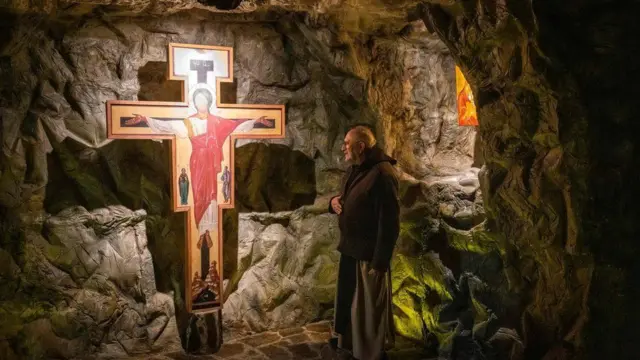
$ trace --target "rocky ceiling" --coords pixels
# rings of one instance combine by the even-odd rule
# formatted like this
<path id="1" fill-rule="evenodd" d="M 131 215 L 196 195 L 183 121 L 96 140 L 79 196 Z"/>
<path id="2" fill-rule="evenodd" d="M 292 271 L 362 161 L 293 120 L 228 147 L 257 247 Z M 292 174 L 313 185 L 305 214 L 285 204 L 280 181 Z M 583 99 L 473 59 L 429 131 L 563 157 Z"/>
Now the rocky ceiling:
<path id="1" fill-rule="evenodd" d="M 408 0 L 264 0 L 118 0 L 113 1 L 105 0 L 86 1 L 78 0 L 63 0 L 59 1 L 51 0 L 36 1 L 32 0 L 8 0 L 5 8 L 16 13 L 42 13 L 60 15 L 75 15 L 87 13 L 99 9 L 108 13 L 132 15 L 148 14 L 153 15 L 166 15 L 189 9 L 200 9 L 211 12 L 237 14 L 252 14 L 275 10 L 324 14 L 331 14 L 345 18 L 352 17 L 352 21 L 357 21 L 357 18 L 367 18 L 373 21 L 388 23 L 396 20 L 403 21 L 406 17 L 408 12 L 415 10 L 422 1 Z M 439 1 L 435 3 L 455 3 L 447 0 Z"/>

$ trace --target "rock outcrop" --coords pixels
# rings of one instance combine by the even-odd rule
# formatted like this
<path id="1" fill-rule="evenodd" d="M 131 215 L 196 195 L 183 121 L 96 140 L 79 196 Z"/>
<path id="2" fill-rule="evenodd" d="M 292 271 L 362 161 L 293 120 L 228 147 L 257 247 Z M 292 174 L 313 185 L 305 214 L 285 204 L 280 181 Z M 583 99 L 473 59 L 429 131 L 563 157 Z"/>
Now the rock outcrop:
<path id="1" fill-rule="evenodd" d="M 335 249 L 339 233 L 335 216 L 313 207 L 304 207 L 295 211 L 271 214 L 265 213 L 240 214 L 238 239 L 239 243 L 238 256 L 237 282 L 233 291 L 227 299 L 223 308 L 223 318 L 228 328 L 242 328 L 256 332 L 300 326 L 328 316 L 326 311 L 333 306 L 337 273 L 338 254 Z"/>
<path id="2" fill-rule="evenodd" d="M 2 272 L 3 277 L 9 275 L 10 288 L 4 288 L 2 295 L 2 320 L 3 338 L 11 340 L 20 335 L 30 349 L 18 349 L 18 356 L 8 347 L 7 358 L 22 358 L 19 350 L 26 350 L 33 358 L 77 358 L 92 352 L 98 358 L 105 356 L 126 356 L 179 347 L 173 300 L 171 296 L 157 291 L 151 254 L 147 246 L 144 210 L 132 211 L 119 205 L 90 212 L 81 207 L 69 208 L 54 216 L 46 216 L 29 228 L 24 229 L 22 267 L 18 266 L 7 252 L 2 252 L 6 270 Z"/>
<path id="3" fill-rule="evenodd" d="M 638 78 L 638 67 L 630 64 L 629 58 L 640 47 L 633 37 L 639 26 L 634 17 L 639 5 L 605 6 L 601 2 L 584 0 L 568 2 L 463 1 L 451 6 L 429 5 L 424 7 L 424 21 L 447 45 L 472 86 L 477 104 L 485 168 L 480 176 L 487 215 L 497 231 L 507 240 L 501 256 L 511 270 L 507 272 L 510 290 L 522 300 L 521 323 L 526 358 L 562 359 L 585 358 L 631 359 L 637 356 L 629 351 L 637 341 L 633 334 L 640 319 L 636 309 L 639 297 L 635 282 L 640 274 L 638 236 L 638 198 L 637 105 L 629 99 L 630 79 Z"/>

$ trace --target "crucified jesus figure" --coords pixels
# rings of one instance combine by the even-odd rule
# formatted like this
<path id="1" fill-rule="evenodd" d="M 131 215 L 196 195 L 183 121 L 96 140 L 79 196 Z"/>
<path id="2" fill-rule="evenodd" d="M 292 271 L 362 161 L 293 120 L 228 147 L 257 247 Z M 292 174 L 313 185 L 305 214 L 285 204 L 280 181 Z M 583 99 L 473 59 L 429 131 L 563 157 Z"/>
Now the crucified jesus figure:
<path id="1" fill-rule="evenodd" d="M 258 123 L 268 128 L 274 127 L 274 121 L 263 116 L 256 119 L 227 119 L 211 114 L 210 110 L 214 105 L 214 96 L 208 88 L 199 88 L 193 94 L 193 102 L 197 112 L 182 121 L 172 121 L 160 120 L 136 114 L 136 116 L 124 123 L 129 126 L 145 123 L 156 133 L 170 133 L 183 138 L 189 138 L 192 146 L 190 160 L 191 182 L 193 193 L 195 220 L 200 234 L 204 234 L 208 230 L 214 229 L 217 224 L 218 211 L 217 206 L 217 175 L 221 170 L 224 155 L 222 147 L 228 136 L 242 124 L 243 128 L 249 130 Z"/>

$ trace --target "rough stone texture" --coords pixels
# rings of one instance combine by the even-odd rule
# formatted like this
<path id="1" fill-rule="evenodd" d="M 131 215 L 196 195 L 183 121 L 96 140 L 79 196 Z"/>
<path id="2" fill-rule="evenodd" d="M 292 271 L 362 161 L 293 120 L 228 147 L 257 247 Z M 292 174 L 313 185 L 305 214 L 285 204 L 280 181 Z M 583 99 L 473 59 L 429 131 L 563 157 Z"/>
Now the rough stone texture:
<path id="1" fill-rule="evenodd" d="M 392 2 L 381 0 L 235 0 L 241 3 L 238 7 L 230 11 L 223 11 L 214 6 L 207 6 L 200 3 L 196 0 L 117 0 L 113 1 L 97 0 L 90 2 L 79 0 L 65 0 L 61 1 L 45 0 L 38 1 L 30 0 L 4 0 L 0 5 L 0 9 L 19 14 L 45 14 L 63 16 L 79 16 L 92 13 L 97 11 L 111 15 L 164 15 L 177 13 L 187 10 L 212 12 L 225 15 L 231 14 L 233 19 L 240 19 L 251 18 L 256 15 L 260 16 L 273 11 L 304 12 L 328 18 L 353 32 L 375 33 L 380 30 L 389 29 L 400 30 L 405 24 L 407 13 L 414 14 L 420 2 L 413 0 L 398 0 Z"/>
<path id="2" fill-rule="evenodd" d="M 457 118 L 455 81 L 455 65 L 443 43 L 419 25 L 414 25 L 413 33 L 407 35 L 407 41 L 397 41 L 390 39 L 376 40 L 372 46 L 371 80 L 373 84 L 368 89 L 368 96 L 371 102 L 377 105 L 380 126 L 387 150 L 398 160 L 403 171 L 417 178 L 421 179 L 431 176 L 454 174 L 462 170 L 470 168 L 473 162 L 476 127 L 458 127 Z"/>
<path id="3" fill-rule="evenodd" d="M 486 222 L 477 175 L 479 169 L 472 168 L 464 172 L 447 176 L 432 177 L 422 182 L 405 175 L 400 184 L 400 198 L 402 207 L 400 239 L 392 263 L 392 274 L 394 313 L 398 334 L 414 341 L 423 343 L 425 347 L 445 358 L 458 358 L 463 359 L 481 356 L 488 359 L 516 358 L 509 355 L 513 348 L 522 349 L 519 337 L 513 329 L 517 327 L 513 312 L 518 300 L 509 293 L 508 280 L 504 274 L 507 268 L 500 258 L 506 241 Z M 497 352 L 493 344 L 503 331 L 513 335 L 502 342 L 503 348 Z M 469 353 L 469 346 L 479 350 Z"/>
<path id="4" fill-rule="evenodd" d="M 318 209 L 304 207 L 292 212 L 265 214 L 252 213 L 240 215 L 237 280 L 230 283 L 234 290 L 226 300 L 223 310 L 223 319 L 227 326 L 243 328 L 256 332 L 294 327 L 306 324 L 323 317 L 325 311 L 332 306 L 335 294 L 338 254 L 335 249 L 338 232 L 335 216 L 328 214 L 319 214 Z"/>
<path id="5" fill-rule="evenodd" d="M 40 232 L 34 227 L 24 231 L 24 267 L 20 270 L 9 259 L 14 289 L 2 289 L 2 325 L 4 337 L 11 341 L 16 335 L 25 337 L 24 343 L 30 346 L 29 352 L 34 355 L 49 358 L 75 358 L 92 352 L 97 359 L 106 356 L 126 356 L 172 348 L 179 349 L 173 302 L 170 296 L 156 291 L 153 265 L 147 243 L 144 210 L 134 212 L 121 206 L 114 206 L 90 212 L 81 207 L 69 208 L 55 216 L 44 216 L 37 222 Z"/>
<path id="6" fill-rule="evenodd" d="M 640 319 L 636 310 L 640 293 L 636 284 L 640 269 L 638 265 L 638 198 L 637 105 L 628 96 L 630 80 L 639 78 L 638 67 L 629 62 L 629 55 L 637 53 L 639 45 L 634 36 L 639 26 L 633 15 L 638 12 L 638 4 L 623 6 L 605 6 L 599 1 L 542 2 L 526 1 L 464 1 L 453 7 L 431 5 L 424 8 L 424 21 L 444 40 L 470 81 L 478 104 L 483 153 L 486 165 L 480 176 L 487 213 L 496 230 L 507 240 L 502 254 L 511 291 L 522 300 L 521 328 L 526 358 L 562 359 L 593 358 L 631 359 L 638 355 L 627 350 L 636 346 L 635 330 Z"/>
<path id="7" fill-rule="evenodd" d="M 316 196 L 316 186 L 315 165 L 313 160 L 300 151 L 292 151 L 288 146 L 273 144 L 268 145 L 259 143 L 239 144 L 240 140 L 237 145 L 242 147 L 235 157 L 235 176 L 236 188 L 244 189 L 236 194 L 236 210 L 240 212 L 277 212 L 300 208 L 304 205 L 314 203 Z"/>

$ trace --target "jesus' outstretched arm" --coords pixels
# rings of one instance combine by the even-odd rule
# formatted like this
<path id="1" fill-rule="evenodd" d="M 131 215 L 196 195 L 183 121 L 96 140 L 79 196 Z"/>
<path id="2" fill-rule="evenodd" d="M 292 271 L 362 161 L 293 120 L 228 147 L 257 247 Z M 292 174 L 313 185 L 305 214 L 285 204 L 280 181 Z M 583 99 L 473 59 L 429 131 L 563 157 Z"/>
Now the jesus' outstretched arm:
<path id="1" fill-rule="evenodd" d="M 127 120 L 126 125 L 135 125 L 141 123 L 145 123 L 156 133 L 174 134 L 179 137 L 184 138 L 188 138 L 188 131 L 183 120 L 161 120 L 137 114 L 135 114 L 135 117 L 129 120 Z"/>
<path id="2" fill-rule="evenodd" d="M 229 119 L 235 121 L 243 123 L 235 129 L 239 132 L 245 132 L 249 131 L 254 128 L 256 124 L 260 124 L 268 128 L 274 126 L 274 119 L 267 119 L 264 115 L 254 119 Z"/>

